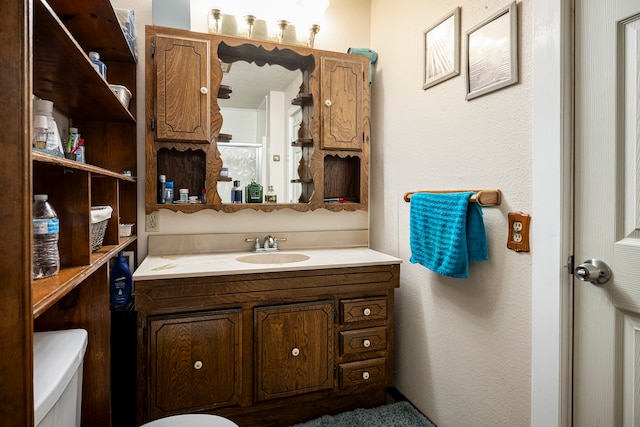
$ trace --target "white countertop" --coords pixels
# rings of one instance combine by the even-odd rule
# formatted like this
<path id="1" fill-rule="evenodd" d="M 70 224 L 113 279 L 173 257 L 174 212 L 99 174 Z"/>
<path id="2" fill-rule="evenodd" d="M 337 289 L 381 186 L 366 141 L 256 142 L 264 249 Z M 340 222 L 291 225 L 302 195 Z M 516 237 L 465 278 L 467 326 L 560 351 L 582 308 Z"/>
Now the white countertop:
<path id="1" fill-rule="evenodd" d="M 253 254 L 250 252 L 238 252 L 226 253 L 147 256 L 133 274 L 133 281 L 226 275 L 271 272 L 305 270 L 380 265 L 401 264 L 401 259 L 372 250 L 365 247 L 360 248 L 311 249 L 290 250 L 275 252 L 281 254 L 302 254 L 307 255 L 309 259 L 302 261 L 279 264 L 260 264 L 241 262 L 237 258 Z"/>

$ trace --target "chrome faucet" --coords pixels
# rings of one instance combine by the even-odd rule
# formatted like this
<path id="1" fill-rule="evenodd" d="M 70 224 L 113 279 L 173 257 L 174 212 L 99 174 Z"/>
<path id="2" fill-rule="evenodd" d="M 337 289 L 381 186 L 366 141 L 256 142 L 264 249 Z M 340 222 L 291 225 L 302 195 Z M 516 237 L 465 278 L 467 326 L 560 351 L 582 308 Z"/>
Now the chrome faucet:
<path id="1" fill-rule="evenodd" d="M 277 239 L 270 235 L 264 238 L 263 249 L 266 250 L 270 249 L 277 250 Z"/>
<path id="2" fill-rule="evenodd" d="M 247 242 L 253 242 L 254 244 L 252 252 L 273 252 L 279 250 L 278 245 L 278 241 L 286 241 L 286 238 L 281 238 L 279 239 L 270 235 L 265 237 L 261 248 L 260 241 L 259 237 L 253 238 L 248 238 L 244 240 Z"/>

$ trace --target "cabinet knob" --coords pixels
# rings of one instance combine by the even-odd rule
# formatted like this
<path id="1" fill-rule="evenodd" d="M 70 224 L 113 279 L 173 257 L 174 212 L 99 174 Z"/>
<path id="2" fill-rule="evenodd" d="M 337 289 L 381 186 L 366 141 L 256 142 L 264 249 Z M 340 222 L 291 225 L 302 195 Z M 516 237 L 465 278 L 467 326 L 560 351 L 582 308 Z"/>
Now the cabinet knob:
<path id="1" fill-rule="evenodd" d="M 366 316 L 370 316 L 371 312 L 371 311 L 369 308 L 365 308 L 363 312 L 364 315 Z"/>
<path id="2" fill-rule="evenodd" d="M 371 344 L 370 340 L 366 339 L 363 341 L 363 345 L 366 349 L 367 348 L 371 346 Z"/>
<path id="3" fill-rule="evenodd" d="M 200 91 L 203 94 L 207 94 L 208 92 L 208 88 L 206 87 L 202 87 L 201 86 Z"/>
<path id="4" fill-rule="evenodd" d="M 371 377 L 370 376 L 369 372 L 365 371 L 362 374 L 362 378 L 365 380 L 367 380 Z"/>
<path id="5" fill-rule="evenodd" d="M 296 357 L 300 354 L 300 350 L 297 348 L 293 348 L 291 352 L 291 354 L 295 357 Z"/>
<path id="6" fill-rule="evenodd" d="M 326 101 L 325 99 L 325 104 L 327 107 L 331 107 L 332 103 L 331 100 L 327 99 Z"/>
<path id="7" fill-rule="evenodd" d="M 202 361 L 199 361 L 199 360 L 194 363 L 194 368 L 197 370 L 201 369 L 203 365 Z"/>

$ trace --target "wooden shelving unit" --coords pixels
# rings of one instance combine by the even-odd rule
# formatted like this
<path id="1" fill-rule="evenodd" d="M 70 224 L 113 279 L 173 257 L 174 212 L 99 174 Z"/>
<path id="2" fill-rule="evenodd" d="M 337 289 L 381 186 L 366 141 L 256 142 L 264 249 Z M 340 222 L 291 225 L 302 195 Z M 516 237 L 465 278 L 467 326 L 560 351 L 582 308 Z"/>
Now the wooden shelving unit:
<path id="1" fill-rule="evenodd" d="M 89 342 L 84 360 L 82 425 L 111 427 L 111 386 L 109 284 L 109 262 L 122 250 L 136 251 L 137 236 L 119 237 L 119 223 L 135 224 L 137 216 L 136 141 L 136 59 L 120 27 L 114 10 L 109 0 L 82 2 L 74 0 L 33 0 L 33 28 L 24 27 L 23 37 L 33 36 L 25 45 L 30 46 L 28 58 L 33 68 L 33 80 L 25 82 L 25 90 L 42 99 L 53 101 L 54 108 L 70 120 L 70 125 L 78 128 L 85 141 L 87 164 L 32 150 L 27 156 L 30 166 L 29 180 L 31 191 L 24 195 L 24 203 L 31 205 L 35 193 L 46 193 L 60 220 L 59 248 L 61 261 L 60 273 L 53 277 L 29 281 L 25 285 L 31 288 L 31 322 L 35 331 L 84 327 L 89 333 Z M 96 252 L 91 249 L 92 232 L 91 206 L 111 205 L 113 213 L 107 224 L 103 245 Z M 133 93 L 129 109 L 125 107 L 111 90 L 108 83 L 123 84 Z M 107 66 L 107 81 L 96 72 L 87 55 L 89 51 L 97 51 Z M 31 129 L 25 129 L 26 146 L 30 146 Z M 133 176 L 124 176 L 123 171 L 131 171 Z M 30 224 L 24 235 L 31 236 Z"/>

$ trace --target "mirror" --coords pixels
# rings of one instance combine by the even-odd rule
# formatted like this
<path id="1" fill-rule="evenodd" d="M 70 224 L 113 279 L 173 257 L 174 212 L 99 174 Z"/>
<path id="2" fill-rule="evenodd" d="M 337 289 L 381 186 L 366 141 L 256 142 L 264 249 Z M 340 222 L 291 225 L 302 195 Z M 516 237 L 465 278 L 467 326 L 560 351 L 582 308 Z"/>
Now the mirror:
<path id="1" fill-rule="evenodd" d="M 277 55 L 286 52 L 275 49 L 273 53 L 251 45 L 244 45 L 234 48 L 221 43 L 218 53 L 223 67 L 222 87 L 230 87 L 228 98 L 219 98 L 218 103 L 223 121 L 217 146 L 227 175 L 219 179 L 217 189 L 223 203 L 231 203 L 234 181 L 239 181 L 245 198 L 245 187 L 254 179 L 263 186 L 263 195 L 272 185 L 277 197 L 277 203 L 300 203 L 303 184 L 294 181 L 299 178 L 298 170 L 303 153 L 303 148 L 290 144 L 297 139 L 300 126 L 303 120 L 303 111 L 299 105 L 293 105 L 291 101 L 299 95 L 303 81 L 303 69 L 309 66 L 309 60 L 287 49 L 283 62 Z M 247 56 L 246 49 L 259 56 Z"/>

